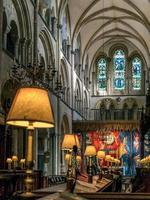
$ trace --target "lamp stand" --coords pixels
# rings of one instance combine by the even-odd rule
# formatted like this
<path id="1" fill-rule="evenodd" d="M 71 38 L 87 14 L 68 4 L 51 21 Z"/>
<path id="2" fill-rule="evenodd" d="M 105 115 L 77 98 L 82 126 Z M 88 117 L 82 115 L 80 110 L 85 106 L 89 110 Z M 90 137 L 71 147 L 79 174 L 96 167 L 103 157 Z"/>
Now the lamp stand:
<path id="1" fill-rule="evenodd" d="M 25 181 L 26 193 L 32 193 L 33 189 L 33 182 L 34 184 L 33 175 L 33 136 L 34 130 L 33 126 L 29 126 L 27 130 L 28 130 L 28 139 L 27 144 L 28 142 L 27 147 L 27 159 L 26 168 L 27 166 L 26 173 L 26 177 Z"/>
<path id="2" fill-rule="evenodd" d="M 73 184 L 74 181 L 73 176 L 72 161 L 72 157 L 71 152 L 70 150 L 70 155 L 68 163 L 67 178 L 67 189 L 66 187 L 67 191 L 72 192 Z"/>
<path id="3" fill-rule="evenodd" d="M 100 163 L 99 161 L 99 177 L 97 181 L 98 182 L 100 182 L 102 178 L 102 170 L 100 165 L 101 159 L 99 159 Z"/>
<path id="4" fill-rule="evenodd" d="M 88 182 L 91 183 L 93 182 L 93 178 L 92 169 L 92 156 L 89 156 L 89 163 L 88 176 Z"/>

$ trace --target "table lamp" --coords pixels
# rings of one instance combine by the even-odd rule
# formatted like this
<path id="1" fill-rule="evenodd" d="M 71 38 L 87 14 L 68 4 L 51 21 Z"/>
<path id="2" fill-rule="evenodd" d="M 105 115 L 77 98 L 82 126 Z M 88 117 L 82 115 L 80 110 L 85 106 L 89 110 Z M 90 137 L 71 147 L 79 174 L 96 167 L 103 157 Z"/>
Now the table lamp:
<path id="1" fill-rule="evenodd" d="M 12 160 L 11 158 L 7 158 L 6 162 L 8 165 L 8 170 L 11 170 Z"/>
<path id="2" fill-rule="evenodd" d="M 105 151 L 99 150 L 97 153 L 97 157 L 100 161 L 104 159 L 105 157 Z M 98 182 L 99 181 L 100 181 L 102 177 L 102 172 L 101 167 L 99 162 L 98 161 L 100 169 L 99 176 Z"/>
<path id="3" fill-rule="evenodd" d="M 48 91 L 42 88 L 34 87 L 23 87 L 19 89 L 18 89 L 16 93 L 15 97 L 13 101 L 7 117 L 6 122 L 9 125 L 15 126 L 26 127 L 28 131 L 27 153 L 26 160 L 27 168 L 26 172 L 27 176 L 25 180 L 26 188 L 26 193 L 31 193 L 33 185 L 33 180 L 32 176 L 33 172 L 32 167 L 33 169 L 33 137 L 34 129 L 37 128 L 49 128 L 54 127 L 54 122 L 52 110 L 50 101 L 48 93 Z"/>
<path id="4" fill-rule="evenodd" d="M 17 167 L 18 157 L 15 155 L 13 155 L 12 158 L 13 165 L 13 169 L 16 169 Z"/>
<path id="5" fill-rule="evenodd" d="M 88 182 L 91 183 L 93 182 L 92 178 L 93 179 L 92 167 L 93 165 L 92 161 L 92 157 L 96 156 L 96 150 L 95 146 L 91 145 L 88 145 L 86 148 L 84 155 L 88 157 L 89 157 L 89 161 L 88 166 L 89 170 L 88 168 Z"/>
<path id="6" fill-rule="evenodd" d="M 68 152 L 67 156 L 68 158 L 68 163 L 67 178 L 67 190 L 72 192 L 73 183 L 74 179 L 73 175 L 72 160 L 72 151 L 74 146 L 77 146 L 75 147 L 80 148 L 80 145 L 79 140 L 77 135 L 73 134 L 65 134 L 64 137 L 62 144 L 62 150 L 67 150 Z"/>
<path id="7" fill-rule="evenodd" d="M 20 165 L 21 169 L 25 169 L 25 159 L 21 158 L 23 159 L 20 159 Z"/>
<path id="8" fill-rule="evenodd" d="M 107 162 L 107 166 L 109 169 L 109 164 L 111 157 L 111 155 L 106 155 L 105 157 L 105 161 Z"/>

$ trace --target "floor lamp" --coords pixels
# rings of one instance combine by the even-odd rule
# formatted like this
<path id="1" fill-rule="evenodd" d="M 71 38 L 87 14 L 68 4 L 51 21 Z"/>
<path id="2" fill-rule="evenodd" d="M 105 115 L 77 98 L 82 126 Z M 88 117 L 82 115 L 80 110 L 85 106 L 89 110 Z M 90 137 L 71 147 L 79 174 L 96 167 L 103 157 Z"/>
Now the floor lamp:
<path id="1" fill-rule="evenodd" d="M 88 173 L 88 182 L 91 183 L 93 182 L 93 174 L 92 169 L 93 171 L 92 167 L 93 169 L 93 164 L 92 159 L 95 155 L 96 157 L 96 151 L 95 146 L 91 145 L 90 145 L 86 146 L 86 147 L 84 155 L 90 158 L 89 159 L 89 160 L 87 168 L 88 166 L 88 171 L 87 169 Z"/>
<path id="2" fill-rule="evenodd" d="M 33 184 L 34 182 L 32 177 L 33 175 L 33 137 L 34 129 L 37 128 L 50 128 L 54 127 L 54 121 L 50 100 L 48 95 L 48 91 L 42 88 L 34 87 L 23 87 L 19 89 L 18 89 L 16 93 L 15 97 L 13 101 L 7 117 L 6 122 L 9 125 L 15 126 L 26 127 L 28 131 L 27 149 L 26 164 L 26 176 L 27 174 L 25 181 L 26 190 L 25 195 L 32 195 Z"/>
<path id="3" fill-rule="evenodd" d="M 101 181 L 102 177 L 102 166 L 100 165 L 101 159 L 102 161 L 105 157 L 105 152 L 101 150 L 100 149 L 97 153 L 97 160 L 98 158 L 100 162 L 98 162 L 100 168 L 99 175 L 99 179 L 97 180 L 98 182 Z"/>
<path id="4" fill-rule="evenodd" d="M 64 137 L 62 144 L 62 150 L 66 150 L 70 153 L 67 154 L 68 156 L 67 155 L 68 159 L 68 163 L 67 178 L 67 190 L 71 192 L 72 192 L 73 188 L 73 183 L 75 178 L 73 172 L 74 174 L 73 170 L 72 161 L 72 151 L 74 146 L 77 146 L 75 147 L 80 148 L 80 145 L 79 140 L 77 135 L 71 134 L 65 134 Z"/>

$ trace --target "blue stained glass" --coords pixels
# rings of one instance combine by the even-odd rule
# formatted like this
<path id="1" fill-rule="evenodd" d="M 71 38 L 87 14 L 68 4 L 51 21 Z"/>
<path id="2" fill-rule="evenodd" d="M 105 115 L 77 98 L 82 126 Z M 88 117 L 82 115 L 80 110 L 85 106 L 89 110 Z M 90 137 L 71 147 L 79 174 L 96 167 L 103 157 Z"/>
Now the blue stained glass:
<path id="1" fill-rule="evenodd" d="M 98 88 L 101 90 L 106 90 L 107 85 L 106 80 L 106 76 L 107 76 L 106 72 L 107 74 L 106 70 L 107 64 L 106 59 L 102 58 L 98 61 L 98 67 L 97 80 Z"/>
<path id="2" fill-rule="evenodd" d="M 114 54 L 113 60 L 114 70 L 114 85 L 115 89 L 120 90 L 125 89 L 125 55 L 123 50 L 119 49 L 120 50 L 116 50 Z"/>
<path id="3" fill-rule="evenodd" d="M 135 57 L 132 61 L 132 82 L 133 90 L 140 90 L 141 88 L 141 70 L 142 66 L 141 61 L 138 57 Z"/>

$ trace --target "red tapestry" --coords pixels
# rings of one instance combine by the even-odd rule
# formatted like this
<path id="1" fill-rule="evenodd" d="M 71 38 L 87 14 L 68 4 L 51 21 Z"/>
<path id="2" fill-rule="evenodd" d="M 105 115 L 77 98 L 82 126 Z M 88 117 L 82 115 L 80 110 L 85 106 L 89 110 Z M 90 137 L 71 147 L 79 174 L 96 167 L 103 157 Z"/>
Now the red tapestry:
<path id="1" fill-rule="evenodd" d="M 120 143 L 119 140 L 119 132 L 117 131 L 91 131 L 93 132 L 89 132 L 88 135 L 89 139 L 92 144 L 93 145 L 94 145 L 97 151 L 100 150 L 107 150 L 105 151 L 110 150 L 110 151 L 112 150 L 116 151 L 118 148 Z"/>

